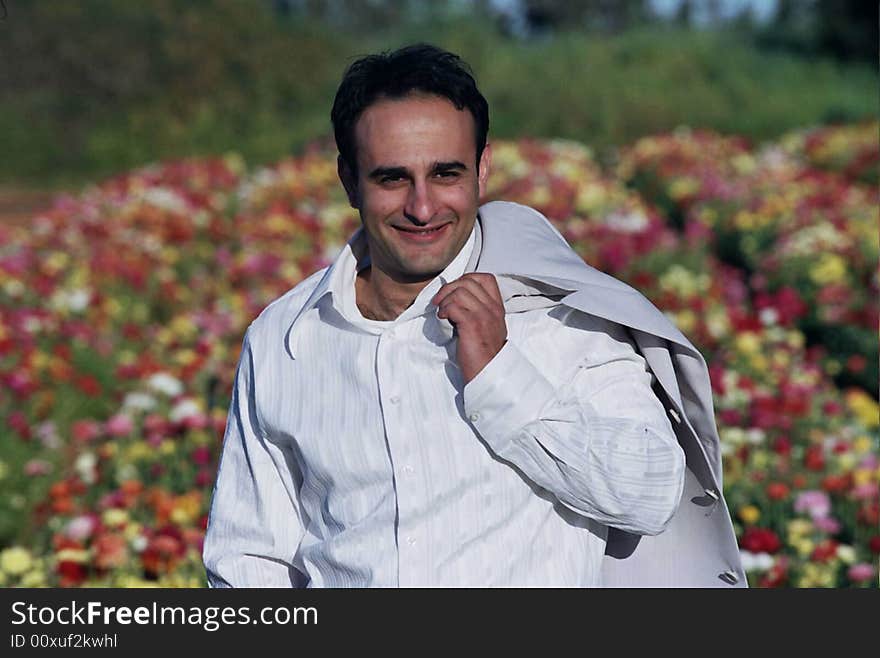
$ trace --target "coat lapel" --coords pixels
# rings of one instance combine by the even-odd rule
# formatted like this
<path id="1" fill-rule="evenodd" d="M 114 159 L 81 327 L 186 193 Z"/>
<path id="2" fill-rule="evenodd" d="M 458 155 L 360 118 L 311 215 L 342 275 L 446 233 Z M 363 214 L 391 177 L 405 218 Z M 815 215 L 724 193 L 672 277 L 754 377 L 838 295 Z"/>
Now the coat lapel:
<path id="1" fill-rule="evenodd" d="M 606 586 L 673 587 L 746 586 L 745 579 L 729 514 L 722 495 L 720 452 L 708 370 L 701 354 L 658 308 L 632 287 L 584 263 L 544 216 L 525 206 L 501 201 L 484 204 L 479 211 L 477 241 L 466 271 L 481 271 L 496 274 L 509 313 L 522 306 L 522 298 L 515 298 L 511 280 L 526 280 L 551 289 L 561 297 L 560 303 L 626 326 L 659 384 L 658 397 L 671 409 L 672 423 L 687 460 L 688 470 L 682 504 L 666 530 L 656 537 L 639 537 L 610 527 L 602 576 Z"/>

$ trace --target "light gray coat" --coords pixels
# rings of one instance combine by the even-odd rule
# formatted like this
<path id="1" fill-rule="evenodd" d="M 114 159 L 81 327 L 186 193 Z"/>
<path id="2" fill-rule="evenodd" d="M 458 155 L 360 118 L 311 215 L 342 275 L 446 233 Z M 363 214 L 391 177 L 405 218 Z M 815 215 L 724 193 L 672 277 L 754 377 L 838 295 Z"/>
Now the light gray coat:
<path id="1" fill-rule="evenodd" d="M 659 535 L 641 537 L 611 528 L 603 568 L 603 585 L 610 587 L 741 587 L 747 586 L 731 521 L 722 492 L 720 444 L 714 416 L 711 386 L 706 362 L 698 350 L 647 298 L 630 286 L 584 263 L 543 215 L 523 205 L 497 201 L 483 205 L 479 211 L 478 241 L 466 271 L 495 273 L 509 313 L 546 304 L 547 295 L 555 295 L 564 305 L 626 326 L 636 346 L 646 360 L 655 379 L 654 390 L 667 409 L 680 444 L 686 456 L 687 470 L 682 502 L 666 530 Z"/>

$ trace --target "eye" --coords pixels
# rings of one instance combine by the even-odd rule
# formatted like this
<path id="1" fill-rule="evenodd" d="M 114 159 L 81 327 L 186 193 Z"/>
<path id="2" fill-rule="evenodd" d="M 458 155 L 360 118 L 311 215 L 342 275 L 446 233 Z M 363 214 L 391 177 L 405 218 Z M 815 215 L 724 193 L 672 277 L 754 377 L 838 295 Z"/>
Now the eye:
<path id="1" fill-rule="evenodd" d="M 403 180 L 403 177 L 399 175 L 384 175 L 378 180 L 382 184 L 386 184 L 395 183 Z"/>
<path id="2" fill-rule="evenodd" d="M 457 170 L 445 170 L 444 171 L 440 171 L 435 174 L 438 178 L 451 179 L 458 178 L 460 174 Z"/>

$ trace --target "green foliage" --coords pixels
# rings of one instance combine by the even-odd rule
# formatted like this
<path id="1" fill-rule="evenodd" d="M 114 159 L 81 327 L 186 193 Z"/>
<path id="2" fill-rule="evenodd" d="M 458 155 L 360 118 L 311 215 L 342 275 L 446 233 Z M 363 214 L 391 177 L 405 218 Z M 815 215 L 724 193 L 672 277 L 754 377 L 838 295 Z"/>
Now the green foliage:
<path id="1" fill-rule="evenodd" d="M 457 52 L 471 63 L 492 108 L 492 134 L 497 137 L 565 137 L 583 141 L 605 152 L 617 144 L 686 124 L 767 139 L 794 128 L 835 120 L 850 120 L 877 115 L 877 72 L 863 65 L 845 65 L 759 51 L 740 34 L 649 28 L 612 35 L 572 32 L 526 42 L 505 37 L 489 21 L 450 13 L 419 24 L 374 25 L 367 33 L 348 32 L 304 19 L 274 15 L 269 2 L 154 0 L 147 4 L 91 0 L 75 3 L 52 1 L 16 4 L 4 26 L 4 60 L 18 63 L 3 74 L 9 79 L 0 88 L 0 151 L 15 154 L 0 161 L 0 180 L 72 185 L 155 160 L 238 151 L 252 164 L 273 161 L 330 132 L 329 109 L 342 72 L 356 56 L 418 40 L 430 41 Z"/>

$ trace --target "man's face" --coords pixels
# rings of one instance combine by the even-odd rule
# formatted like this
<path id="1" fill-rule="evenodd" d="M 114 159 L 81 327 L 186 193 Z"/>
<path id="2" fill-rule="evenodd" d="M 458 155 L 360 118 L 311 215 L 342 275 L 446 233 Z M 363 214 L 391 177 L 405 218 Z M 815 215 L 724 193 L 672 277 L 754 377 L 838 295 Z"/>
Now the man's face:
<path id="1" fill-rule="evenodd" d="M 340 163 L 340 175 L 353 207 L 358 209 L 366 232 L 373 266 L 399 282 L 427 281 L 439 274 L 455 257 L 470 235 L 489 172 L 490 150 L 487 144 L 477 167 L 474 119 L 468 110 L 459 110 L 446 98 L 424 95 L 414 95 L 399 99 L 383 99 L 368 107 L 354 124 L 358 170 L 356 179 L 344 163 Z"/>

